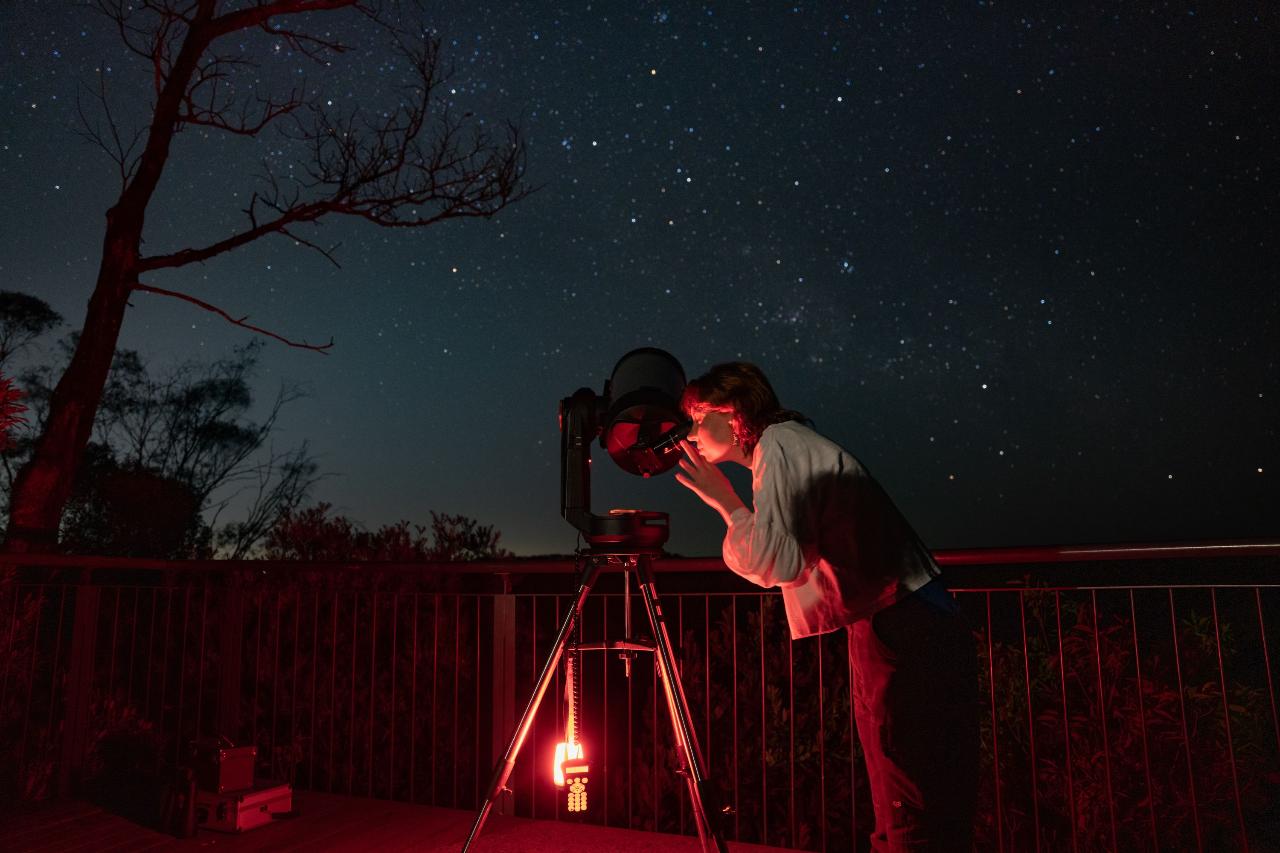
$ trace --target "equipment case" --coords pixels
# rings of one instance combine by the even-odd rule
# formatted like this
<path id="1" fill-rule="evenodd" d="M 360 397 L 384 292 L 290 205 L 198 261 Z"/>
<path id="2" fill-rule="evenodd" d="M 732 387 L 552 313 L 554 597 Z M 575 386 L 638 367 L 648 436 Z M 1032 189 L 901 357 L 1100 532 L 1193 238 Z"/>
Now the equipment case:
<path id="1" fill-rule="evenodd" d="M 256 758 L 256 746 L 235 747 L 228 741 L 224 744 L 213 741 L 198 741 L 192 744 L 192 765 L 195 771 L 198 788 L 213 793 L 220 794 L 254 787 L 254 766 Z"/>
<path id="2" fill-rule="evenodd" d="M 200 827 L 223 832 L 242 832 L 271 822 L 275 816 L 292 811 L 292 789 L 288 783 L 265 781 L 251 789 L 231 793 L 217 794 L 202 790 L 197 791 L 196 804 L 197 822 Z"/>

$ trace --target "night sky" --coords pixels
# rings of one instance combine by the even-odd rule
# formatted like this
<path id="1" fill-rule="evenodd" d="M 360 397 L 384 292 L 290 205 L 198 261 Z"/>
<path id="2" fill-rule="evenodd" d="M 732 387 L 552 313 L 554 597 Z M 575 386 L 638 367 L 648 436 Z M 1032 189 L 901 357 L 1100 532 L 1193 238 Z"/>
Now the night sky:
<path id="1" fill-rule="evenodd" d="M 206 263 L 152 276 L 147 283 L 189 293 L 291 338 L 336 342 L 329 356 L 267 343 L 257 393 L 267 403 L 282 382 L 303 384 L 310 396 L 286 409 L 276 448 L 309 440 L 326 472 L 314 495 L 369 526 L 443 510 L 495 524 L 516 554 L 569 553 L 577 537 L 559 515 L 558 401 L 584 385 L 600 392 L 617 358 L 636 345 L 669 349 L 693 376 L 719 360 L 759 362 L 788 406 L 802 411 L 873 470 L 931 547 L 1277 537 L 1280 517 L 1280 298 L 1277 287 L 1280 25 L 1267 3 L 1077 5 L 1027 18 L 1017 4 L 973 2 L 960 7 L 736 2 L 727 3 L 427 4 L 456 72 L 442 94 L 490 124 L 513 118 L 529 139 L 528 178 L 539 191 L 495 218 L 393 232 L 338 219 L 305 236 L 339 247 L 340 268 L 278 236 Z M 0 5 L 0 287 L 38 294 L 78 328 L 97 271 L 105 212 L 119 189 L 112 162 L 76 135 L 76 95 L 104 66 L 119 117 L 143 117 L 150 93 L 145 67 L 122 47 L 109 21 L 71 3 L 44 1 Z M 297 159 L 272 131 L 248 141 L 194 129 L 179 136 L 148 218 L 147 253 L 208 244 L 241 229 L 257 162 Z M 316 18 L 355 49 L 322 70 L 261 32 L 228 45 L 262 62 L 254 77 L 261 90 L 303 81 L 340 107 L 387 105 L 405 70 L 383 41 L 348 13 Z M 226 355 L 251 334 L 179 300 L 137 293 L 120 341 L 157 365 Z M 669 475 L 646 481 L 619 472 L 597 446 L 594 509 L 628 506 L 672 513 L 672 552 L 716 554 L 722 522 Z"/>

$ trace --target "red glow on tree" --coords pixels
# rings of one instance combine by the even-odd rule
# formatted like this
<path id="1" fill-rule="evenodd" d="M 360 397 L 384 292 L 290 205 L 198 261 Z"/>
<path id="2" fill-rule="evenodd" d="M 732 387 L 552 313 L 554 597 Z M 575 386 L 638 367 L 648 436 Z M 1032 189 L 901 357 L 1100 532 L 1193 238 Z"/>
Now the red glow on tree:
<path id="1" fill-rule="evenodd" d="M 22 392 L 12 384 L 12 380 L 0 375 L 0 452 L 11 447 L 12 439 L 9 431 L 23 422 L 22 414 L 26 411 L 26 407 L 20 401 L 23 396 Z"/>

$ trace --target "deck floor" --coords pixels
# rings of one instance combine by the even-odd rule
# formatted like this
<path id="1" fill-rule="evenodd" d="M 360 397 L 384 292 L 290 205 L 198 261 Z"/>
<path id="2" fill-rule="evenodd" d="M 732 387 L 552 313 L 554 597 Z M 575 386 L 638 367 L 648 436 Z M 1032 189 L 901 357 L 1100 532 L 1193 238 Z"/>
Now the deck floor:
<path id="1" fill-rule="evenodd" d="M 473 812 L 404 803 L 302 791 L 295 793 L 293 815 L 240 835 L 201 829 L 193 839 L 176 839 L 89 803 L 77 801 L 46 805 L 30 811 L 0 816 L 0 848 L 11 853 L 66 853 L 82 851 L 231 851 L 422 851 L 426 853 L 458 853 L 475 817 Z M 567 853 L 580 850 L 595 853 L 699 853 L 700 847 L 695 837 L 491 815 L 473 849 L 478 853 Z M 732 842 L 727 845 L 735 853 L 777 853 L 779 848 Z"/>

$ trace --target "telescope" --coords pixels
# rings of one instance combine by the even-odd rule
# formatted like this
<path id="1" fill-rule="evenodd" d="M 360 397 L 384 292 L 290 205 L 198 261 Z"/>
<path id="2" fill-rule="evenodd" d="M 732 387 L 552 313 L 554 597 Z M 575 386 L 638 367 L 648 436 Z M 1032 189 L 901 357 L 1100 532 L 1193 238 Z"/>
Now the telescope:
<path id="1" fill-rule="evenodd" d="M 675 467 L 681 455 L 680 441 L 687 436 L 691 423 L 679 407 L 686 380 L 682 366 L 671 354 L 656 348 L 639 348 L 627 353 L 617 362 L 601 396 L 584 387 L 560 402 L 561 456 L 561 515 L 578 530 L 595 553 L 659 553 L 669 534 L 667 513 L 634 510 L 613 510 L 604 515 L 592 514 L 590 488 L 591 444 L 595 439 L 622 470 L 647 478 Z"/>
<path id="2" fill-rule="evenodd" d="M 583 749 L 578 730 L 577 660 L 582 651 L 622 651 L 630 675 L 630 655 L 640 652 L 653 654 L 673 728 L 678 775 L 685 780 L 702 853 L 728 853 L 721 831 L 712 819 L 715 794 L 709 782 L 653 576 L 652 563 L 669 536 L 667 513 L 616 509 L 601 516 L 590 511 L 591 443 L 597 440 L 621 469 L 645 478 L 674 468 L 691 425 L 679 405 L 687 381 L 680 363 L 667 352 L 652 347 L 629 351 L 617 362 L 601 396 L 584 386 L 560 402 L 562 516 L 581 533 L 588 545 L 573 605 L 568 609 L 523 714 L 499 763 L 461 852 L 470 851 L 495 803 L 508 787 L 517 757 L 532 727 L 535 716 L 563 656 L 566 661 L 566 690 L 569 710 L 565 742 L 558 745 L 552 773 L 557 786 L 567 788 L 567 811 L 582 812 L 588 808 L 587 791 L 591 765 Z M 624 623 L 628 634 L 622 641 L 583 643 L 575 639 L 575 628 L 580 629 L 579 614 L 598 577 L 607 567 L 624 571 Z M 651 631 L 650 639 L 631 637 L 629 577 L 634 570 Z"/>

